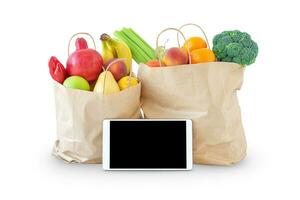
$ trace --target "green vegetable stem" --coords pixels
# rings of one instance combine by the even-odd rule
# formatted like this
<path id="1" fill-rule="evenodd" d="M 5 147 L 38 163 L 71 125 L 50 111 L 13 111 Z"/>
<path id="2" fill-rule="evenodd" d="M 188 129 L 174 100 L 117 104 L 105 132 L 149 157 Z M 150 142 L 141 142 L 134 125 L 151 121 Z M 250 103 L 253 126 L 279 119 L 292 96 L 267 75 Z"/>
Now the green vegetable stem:
<path id="1" fill-rule="evenodd" d="M 146 63 L 151 60 L 154 60 L 155 58 L 155 52 L 153 48 L 142 38 L 133 30 L 130 28 L 123 28 L 123 29 L 119 31 L 115 31 L 114 34 L 119 40 L 121 40 L 127 44 L 132 52 L 133 56 L 134 61 L 139 64 L 142 63 Z"/>

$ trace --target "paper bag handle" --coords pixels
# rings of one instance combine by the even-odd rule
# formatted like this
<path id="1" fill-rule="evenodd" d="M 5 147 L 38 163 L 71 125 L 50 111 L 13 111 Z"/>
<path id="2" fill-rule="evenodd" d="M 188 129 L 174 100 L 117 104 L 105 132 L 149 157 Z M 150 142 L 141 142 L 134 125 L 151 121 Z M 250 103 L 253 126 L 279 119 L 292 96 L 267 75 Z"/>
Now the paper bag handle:
<path id="1" fill-rule="evenodd" d="M 106 77 L 107 73 L 106 73 L 111 66 L 115 63 L 119 61 L 126 60 L 128 59 L 126 58 L 119 58 L 121 59 L 116 59 L 109 64 L 106 69 L 103 67 L 102 68 L 105 73 L 104 78 L 103 89 L 103 93 L 101 94 L 104 94 L 105 89 Z M 132 66 L 130 66 L 130 72 L 128 82 L 128 89 L 131 85 L 132 71 Z"/>
<path id="2" fill-rule="evenodd" d="M 68 56 L 70 56 L 70 48 L 71 42 L 75 36 L 80 35 L 85 35 L 89 36 L 92 40 L 95 51 L 96 49 L 96 44 L 94 39 L 92 35 L 86 32 L 81 32 L 77 33 L 74 33 L 76 34 L 72 35 L 68 43 Z"/>
<path id="3" fill-rule="evenodd" d="M 159 44 L 159 39 L 160 37 L 164 32 L 172 30 L 177 31 L 177 37 L 178 47 L 180 47 L 180 45 L 178 35 L 181 34 L 181 35 L 185 41 L 186 39 L 186 38 L 181 30 L 180 30 L 176 28 L 167 28 L 163 30 L 158 34 L 156 41 L 156 48 L 158 48 Z M 189 62 L 189 64 L 191 64 L 190 53 L 188 48 Z M 160 57 L 158 57 L 159 62 L 161 63 Z"/>
<path id="4" fill-rule="evenodd" d="M 209 42 L 206 34 L 203 28 L 200 26 L 196 24 L 192 23 L 189 23 L 185 24 L 180 27 L 179 26 L 179 30 L 183 30 L 181 29 L 187 26 L 194 26 L 200 29 L 202 33 L 204 36 L 205 40 L 207 44 L 207 48 L 210 49 Z M 180 47 L 179 38 L 179 33 L 177 33 L 177 41 Z"/>

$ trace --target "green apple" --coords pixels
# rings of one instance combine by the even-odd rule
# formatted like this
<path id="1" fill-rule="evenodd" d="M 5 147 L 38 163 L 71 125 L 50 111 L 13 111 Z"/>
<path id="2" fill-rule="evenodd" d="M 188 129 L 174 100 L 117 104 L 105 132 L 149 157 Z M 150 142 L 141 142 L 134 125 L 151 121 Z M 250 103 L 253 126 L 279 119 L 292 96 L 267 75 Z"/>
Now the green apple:
<path id="1" fill-rule="evenodd" d="M 76 89 L 85 90 L 89 91 L 90 90 L 90 86 L 87 80 L 79 76 L 71 76 L 66 79 L 65 80 L 63 83 L 64 86 L 68 88 Z"/>

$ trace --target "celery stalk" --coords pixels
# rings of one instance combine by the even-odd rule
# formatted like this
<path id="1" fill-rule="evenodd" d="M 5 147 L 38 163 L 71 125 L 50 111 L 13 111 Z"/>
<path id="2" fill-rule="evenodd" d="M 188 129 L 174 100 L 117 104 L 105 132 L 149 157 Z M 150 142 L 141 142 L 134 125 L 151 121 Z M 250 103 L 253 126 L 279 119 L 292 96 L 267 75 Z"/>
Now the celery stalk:
<path id="1" fill-rule="evenodd" d="M 137 54 L 136 51 L 134 51 L 130 45 L 126 40 L 126 38 L 125 40 L 122 36 L 121 37 L 117 31 L 113 34 L 118 38 L 118 39 L 126 43 L 130 49 L 131 50 L 133 59 L 138 63 L 142 60 Z"/>
<path id="2" fill-rule="evenodd" d="M 152 57 L 148 56 L 148 55 L 143 49 L 142 47 L 137 44 L 129 37 L 124 33 L 121 31 L 119 31 L 119 35 L 120 34 L 128 40 L 129 43 L 130 41 L 131 46 L 135 49 L 142 55 L 143 55 L 144 58 L 146 58 L 146 62 L 147 62 L 152 59 L 150 58 Z"/>
<path id="3" fill-rule="evenodd" d="M 138 38 L 150 49 L 154 52 L 155 50 L 141 37 L 131 28 L 127 28 L 127 30 L 129 30 L 131 32 Z"/>
<path id="4" fill-rule="evenodd" d="M 130 30 L 125 28 L 123 28 L 121 32 L 122 32 L 137 45 L 152 59 L 155 59 L 155 53 L 153 49 L 140 38 L 142 37 L 140 37 L 135 34 Z"/>
<path id="5" fill-rule="evenodd" d="M 134 60 L 139 64 L 142 63 L 146 63 L 148 60 L 148 56 L 144 54 L 144 52 L 140 50 L 138 46 L 137 46 L 129 39 L 122 33 L 118 31 L 115 31 L 114 34 L 116 37 L 124 42 L 128 45 L 132 52 Z"/>
<path id="6" fill-rule="evenodd" d="M 139 51 L 141 51 L 140 53 L 147 56 L 147 59 L 148 57 L 151 61 L 151 57 L 150 57 L 148 52 L 146 48 L 145 50 L 144 44 L 139 41 L 135 41 L 137 40 L 134 38 L 133 38 L 125 33 L 121 31 L 121 35 L 122 34 L 126 37 L 128 37 L 126 38 L 132 42 L 132 44 L 133 44 L 138 47 Z"/>

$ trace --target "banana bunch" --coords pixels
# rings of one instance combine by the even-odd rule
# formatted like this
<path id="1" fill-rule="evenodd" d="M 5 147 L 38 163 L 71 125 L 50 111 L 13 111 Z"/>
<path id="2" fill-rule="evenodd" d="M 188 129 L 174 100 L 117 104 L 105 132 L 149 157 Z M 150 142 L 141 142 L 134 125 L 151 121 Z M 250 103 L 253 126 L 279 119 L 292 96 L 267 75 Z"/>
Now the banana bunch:
<path id="1" fill-rule="evenodd" d="M 102 42 L 102 55 L 104 63 L 104 64 L 108 62 L 110 60 L 114 58 L 118 58 L 125 59 L 124 61 L 126 65 L 128 73 L 131 71 L 132 59 L 132 54 L 129 47 L 128 48 L 127 44 L 122 41 L 112 38 L 107 34 L 103 33 L 100 38 Z"/>

